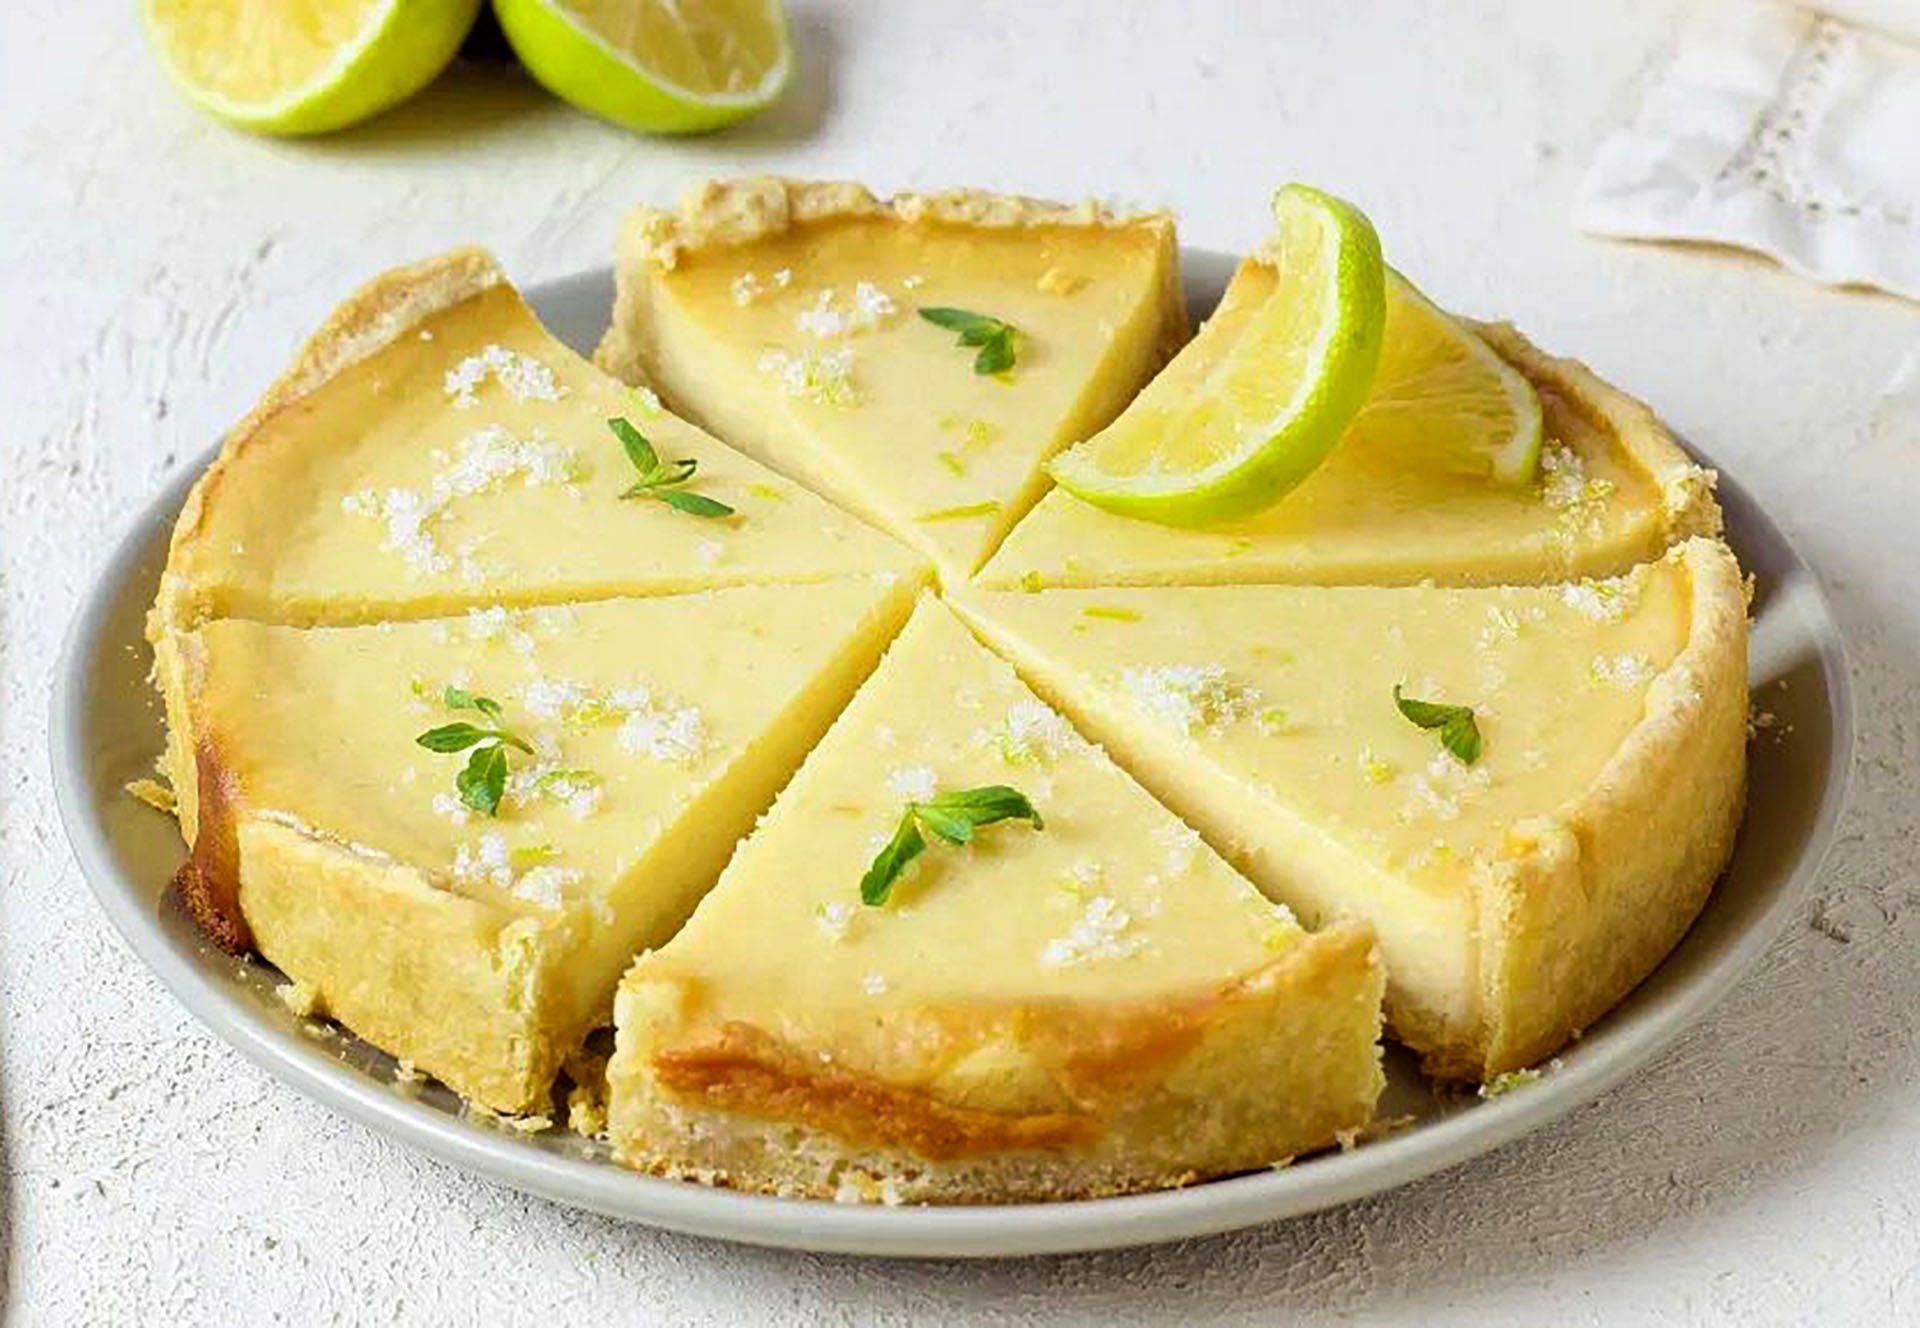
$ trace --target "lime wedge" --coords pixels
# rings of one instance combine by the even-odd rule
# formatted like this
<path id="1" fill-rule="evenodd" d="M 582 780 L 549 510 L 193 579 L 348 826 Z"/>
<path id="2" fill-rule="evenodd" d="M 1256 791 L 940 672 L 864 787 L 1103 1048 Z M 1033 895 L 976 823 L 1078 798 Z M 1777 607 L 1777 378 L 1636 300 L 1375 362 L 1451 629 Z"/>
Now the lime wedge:
<path id="1" fill-rule="evenodd" d="M 1387 279 L 1387 308 L 1385 337 L 1371 395 L 1353 423 L 1349 437 L 1374 451 L 1403 455 L 1410 465 L 1440 466 L 1449 472 L 1488 477 L 1502 484 L 1519 485 L 1531 482 L 1537 471 L 1543 440 L 1542 408 L 1537 394 L 1527 378 L 1504 361 L 1485 341 L 1429 301 L 1402 276 L 1390 268 Z"/>
<path id="2" fill-rule="evenodd" d="M 770 104 L 782 91 L 793 63 L 781 0 L 495 0 L 494 10 L 519 59 L 539 82 L 572 105 L 623 127 L 649 133 L 700 133 L 730 124 Z"/>
<path id="3" fill-rule="evenodd" d="M 424 87 L 447 63 L 472 25 L 481 0 L 143 0 L 146 27 L 168 73 L 194 103 L 222 120 L 256 132 L 292 135 L 321 133 L 364 120 Z"/>
<path id="4" fill-rule="evenodd" d="M 1122 514 L 1173 525 L 1206 525 L 1248 515 L 1273 505 L 1322 461 L 1366 399 L 1380 352 L 1385 318 L 1384 267 L 1374 227 L 1356 207 L 1305 185 L 1289 184 L 1274 196 L 1277 232 L 1268 245 L 1278 276 L 1275 287 L 1240 330 L 1211 338 L 1205 328 L 1109 427 L 1053 459 L 1049 469 L 1063 487 L 1091 504 Z"/>

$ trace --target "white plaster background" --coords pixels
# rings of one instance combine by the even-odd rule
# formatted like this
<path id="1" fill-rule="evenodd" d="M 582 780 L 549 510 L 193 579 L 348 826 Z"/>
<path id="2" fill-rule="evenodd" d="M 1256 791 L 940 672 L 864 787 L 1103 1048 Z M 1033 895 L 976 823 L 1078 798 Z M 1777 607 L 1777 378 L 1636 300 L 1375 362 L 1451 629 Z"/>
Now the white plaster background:
<path id="1" fill-rule="evenodd" d="M 728 136 L 690 143 L 645 142 L 577 116 L 500 68 L 460 68 L 412 104 L 363 129 L 312 145 L 250 141 L 197 117 L 162 82 L 124 2 L 31 0 L 0 10 L 0 1088 L 1 1301 L 19 1323 L 513 1322 L 1310 1321 L 1418 1319 L 1429 1323 L 1920 1322 L 1920 909 L 1915 813 L 1920 810 L 1920 409 L 1879 395 L 1920 334 L 1920 308 L 1869 294 L 1834 294 L 1734 255 L 1597 243 L 1567 225 L 1572 189 L 1599 136 L 1631 107 L 1678 14 L 1673 3 L 1088 4 L 795 3 L 804 68 L 780 109 Z M 199 1029 L 104 927 L 58 831 L 46 780 L 45 695 L 60 632 L 117 526 L 167 474 L 234 420 L 328 306 L 372 270 L 463 240 L 489 244 L 524 282 L 606 262 L 617 215 L 705 173 L 753 169 L 859 176 L 885 188 L 956 183 L 1177 205 L 1190 242 L 1236 248 L 1257 239 L 1270 186 L 1300 176 L 1363 201 L 1397 261 L 1447 305 L 1502 315 L 1646 396 L 1750 485 L 1820 570 L 1847 630 L 1858 680 L 1862 747 L 1853 800 L 1819 898 L 1719 1012 L 1648 1073 L 1534 1139 L 1415 1186 L 1311 1219 L 1155 1250 L 1020 1263 L 886 1264 L 757 1251 L 631 1228 L 524 1198 L 410 1154 L 291 1095 Z"/>

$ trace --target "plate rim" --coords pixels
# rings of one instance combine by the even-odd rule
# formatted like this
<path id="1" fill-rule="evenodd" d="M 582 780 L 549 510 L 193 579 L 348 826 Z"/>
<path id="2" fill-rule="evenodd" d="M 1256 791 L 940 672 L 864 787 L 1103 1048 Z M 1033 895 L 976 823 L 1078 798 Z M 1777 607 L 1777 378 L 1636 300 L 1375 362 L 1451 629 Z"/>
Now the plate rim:
<path id="1" fill-rule="evenodd" d="M 216 983 L 140 904 L 141 887 L 120 873 L 98 820 L 85 751 L 88 670 L 103 648 L 113 613 L 157 531 L 170 527 L 189 487 L 218 450 L 218 442 L 178 469 L 125 524 L 80 601 L 63 639 L 50 698 L 49 757 L 58 816 L 89 889 L 125 943 L 196 1018 L 257 1066 L 302 1095 L 454 1167 L 550 1200 L 683 1233 L 780 1248 L 887 1257 L 1005 1257 L 1111 1249 L 1202 1236 L 1329 1208 L 1418 1179 L 1505 1145 L 1607 1092 L 1646 1064 L 1722 999 L 1759 958 L 1809 892 L 1827 859 L 1852 781 L 1856 717 L 1845 640 L 1818 575 L 1764 508 L 1722 470 L 1721 497 L 1746 511 L 1791 560 L 1819 618 L 1831 627 L 1814 641 L 1831 723 L 1827 778 L 1799 856 L 1758 915 L 1685 985 L 1623 1023 L 1601 1023 L 1606 1053 L 1574 1057 L 1546 1081 L 1351 1150 L 1317 1157 L 1297 1166 L 1159 1192 L 1063 1202 L 893 1208 L 749 1194 L 631 1173 L 607 1162 L 560 1156 L 402 1097 L 357 1069 L 292 1043 L 247 1000 Z M 596 267 L 526 288 L 536 312 L 578 290 L 610 286 L 611 267 Z M 1232 255 L 1181 247 L 1187 294 L 1223 283 Z"/>

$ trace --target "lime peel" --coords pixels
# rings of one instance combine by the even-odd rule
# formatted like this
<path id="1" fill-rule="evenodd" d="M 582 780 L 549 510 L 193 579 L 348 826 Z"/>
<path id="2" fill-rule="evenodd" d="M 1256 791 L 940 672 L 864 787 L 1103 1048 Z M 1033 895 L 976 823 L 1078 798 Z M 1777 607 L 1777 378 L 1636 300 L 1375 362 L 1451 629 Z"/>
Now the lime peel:
<path id="1" fill-rule="evenodd" d="M 325 5 L 249 5 L 243 22 L 203 0 L 144 0 L 141 14 L 166 73 L 199 108 L 222 120 L 250 131 L 281 135 L 311 135 L 344 128 L 388 109 L 429 83 L 452 59 L 477 15 L 481 0 L 387 0 L 371 5 L 339 0 L 337 19 L 353 25 L 351 34 L 326 51 L 321 62 L 276 86 L 271 77 L 288 63 L 288 46 L 324 47 L 327 34 L 296 30 L 325 17 Z M 237 87 L 265 84 L 263 95 L 245 96 Z M 231 39 L 236 32 L 249 40 L 244 44 Z"/>
<path id="2" fill-rule="evenodd" d="M 1063 488 L 1106 510 L 1172 525 L 1206 525 L 1247 516 L 1271 506 L 1312 472 L 1332 449 L 1368 395 L 1381 347 L 1385 321 L 1384 265 L 1374 227 L 1357 208 L 1311 187 L 1292 183 L 1275 194 L 1277 284 L 1229 346 L 1223 348 L 1204 332 L 1104 431 L 1055 458 L 1049 469 Z M 1219 357 L 1197 376 L 1193 361 Z"/>
<path id="3" fill-rule="evenodd" d="M 701 58 L 692 31 L 703 22 L 728 36 L 723 46 L 740 58 L 755 38 L 770 56 L 757 70 L 737 66 L 734 72 L 752 74 L 752 84 L 735 91 L 694 87 L 659 66 L 669 62 L 663 51 L 650 63 L 642 51 L 621 48 L 582 11 L 588 6 L 560 0 L 494 0 L 494 9 L 509 43 L 530 74 L 548 90 L 579 108 L 622 127 L 647 133 L 686 134 L 709 132 L 739 120 L 767 106 L 783 92 L 794 62 L 781 0 L 676 0 L 671 5 L 645 0 L 630 7 L 657 19 L 649 33 L 634 19 L 635 41 L 674 38 L 682 48 L 673 54 L 683 60 Z"/>

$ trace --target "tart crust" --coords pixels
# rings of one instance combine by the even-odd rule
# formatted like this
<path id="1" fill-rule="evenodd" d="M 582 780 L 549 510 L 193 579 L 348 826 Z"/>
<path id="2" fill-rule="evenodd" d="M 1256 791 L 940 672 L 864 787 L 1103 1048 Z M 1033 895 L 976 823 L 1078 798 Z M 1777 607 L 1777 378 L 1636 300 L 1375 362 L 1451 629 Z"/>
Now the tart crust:
<path id="1" fill-rule="evenodd" d="M 930 1092 L 813 1055 L 748 1022 L 702 1020 L 697 981 L 635 968 L 618 992 L 611 1131 L 621 1161 L 644 1171 L 768 1193 L 924 1202 L 1072 1199 L 1166 1187 L 1288 1159 L 1249 1155 L 1218 1076 L 1255 1074 L 1302 1105 L 1280 1124 L 1307 1148 L 1367 1123 L 1379 1080 L 1377 1049 L 1356 1052 L 1379 1027 L 1384 975 L 1365 927 L 1335 922 L 1262 967 L 1216 987 L 1148 1005 L 1008 1005 L 937 1013 L 954 1036 L 1007 1046 L 1031 1092 L 1014 1105 Z M 576 1039 L 556 993 L 562 951 L 532 918 L 436 887 L 419 870 L 284 817 L 249 814 L 217 725 L 199 711 L 196 627 L 210 614 L 189 573 L 206 537 L 206 514 L 270 422 L 434 316 L 506 281 L 487 253 L 469 247 L 381 275 L 337 308 L 227 439 L 183 505 L 147 628 L 169 724 L 164 758 L 190 854 L 175 880 L 186 908 L 214 943 L 235 954 L 258 948 L 358 1034 L 419 1064 L 477 1103 L 511 1113 L 544 1107 L 552 1078 Z M 1721 530 L 1713 473 L 1694 464 L 1651 410 L 1573 360 L 1547 355 L 1505 322 L 1471 324 L 1502 356 L 1616 442 L 1658 490 L 1660 538 L 1691 573 L 1692 619 L 1683 651 L 1649 687 L 1645 714 L 1585 796 L 1553 815 L 1515 824 L 1500 869 L 1475 887 L 1480 1026 L 1468 1036 L 1399 1010 L 1395 1028 L 1436 1076 L 1473 1080 L 1539 1062 L 1612 1008 L 1661 962 L 1693 922 L 1731 853 L 1746 790 L 1746 592 Z M 658 352 L 645 272 L 672 272 L 689 254 L 747 244 L 834 217 L 890 218 L 906 225 L 1146 227 L 1174 246 L 1172 218 L 968 190 L 878 197 L 858 184 L 759 177 L 698 185 L 674 211 L 636 208 L 621 229 L 618 300 L 596 361 L 626 381 L 644 383 Z M 1168 264 L 1157 356 L 1164 361 L 1187 336 L 1177 264 Z M 992 563 L 980 580 L 1015 585 L 1021 569 Z M 1498 570 L 1462 576 L 1465 583 L 1502 581 Z M 1159 581 L 1205 583 L 1182 568 Z M 847 691 L 865 666 L 845 665 Z"/>
<path id="2" fill-rule="evenodd" d="M 749 1024 L 700 1025 L 698 983 L 631 974 L 615 1004 L 619 1044 L 608 1074 L 613 1091 L 610 1130 L 620 1162 L 653 1174 L 768 1194 L 910 1203 L 974 1203 L 1081 1199 L 1165 1188 L 1292 1161 L 1290 1150 L 1311 1151 L 1368 1123 L 1380 1082 L 1376 1039 L 1383 977 L 1368 928 L 1341 923 L 1304 939 L 1268 965 L 1207 991 L 1130 1006 L 1015 1006 L 926 1012 L 942 1030 L 942 1059 L 989 1047 L 995 1079 L 1023 1082 L 1022 1104 L 967 1105 L 966 1083 L 945 1078 L 939 1095 L 826 1061 Z M 1231 1085 L 1253 1078 L 1268 1088 L 1257 1126 Z"/>
<path id="3" fill-rule="evenodd" d="M 1730 857 L 1744 807 L 1747 760 L 1747 590 L 1732 552 L 1718 541 L 1693 540 L 1674 552 L 1691 577 L 1691 612 L 1686 645 L 1649 687 L 1644 716 L 1614 753 L 1586 795 L 1551 817 L 1515 825 L 1504 871 L 1483 883 L 1477 899 L 1485 1038 L 1469 1046 L 1439 1046 L 1425 1055 L 1426 1069 L 1444 1077 L 1481 1078 L 1531 1065 L 1554 1053 L 1619 1002 L 1660 964 L 1694 922 Z"/>

